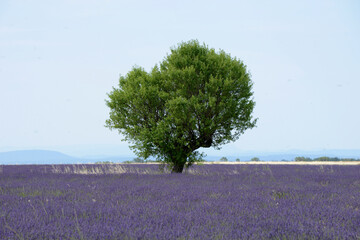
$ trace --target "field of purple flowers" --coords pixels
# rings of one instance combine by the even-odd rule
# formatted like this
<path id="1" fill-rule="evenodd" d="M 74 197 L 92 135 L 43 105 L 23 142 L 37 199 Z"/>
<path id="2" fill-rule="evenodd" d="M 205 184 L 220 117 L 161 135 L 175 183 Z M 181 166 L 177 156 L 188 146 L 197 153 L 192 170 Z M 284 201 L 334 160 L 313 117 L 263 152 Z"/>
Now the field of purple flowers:
<path id="1" fill-rule="evenodd" d="M 120 165 L 44 166 L 3 166 L 0 175 L 0 239 L 102 239 L 284 239 L 360 239 L 360 166 L 321 166 L 263 165 L 197 165 L 184 174 L 171 174 L 159 172 L 157 165 L 125 165 Z"/>

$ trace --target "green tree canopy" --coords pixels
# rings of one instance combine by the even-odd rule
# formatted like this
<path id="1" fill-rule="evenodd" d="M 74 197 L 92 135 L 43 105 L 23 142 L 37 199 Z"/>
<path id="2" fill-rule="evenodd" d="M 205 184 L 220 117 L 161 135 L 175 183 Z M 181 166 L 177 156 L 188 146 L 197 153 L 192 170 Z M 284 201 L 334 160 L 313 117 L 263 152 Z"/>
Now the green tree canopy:
<path id="1" fill-rule="evenodd" d="M 118 88 L 114 88 L 108 95 L 107 105 L 110 109 L 110 117 L 106 122 L 106 126 L 111 129 L 116 129 L 125 136 L 125 140 L 131 143 L 131 147 L 139 157 L 146 159 L 150 156 L 154 156 L 160 161 L 167 164 L 172 168 L 172 172 L 182 172 L 184 168 L 201 159 L 202 155 L 196 150 L 202 147 L 206 148 L 211 147 L 219 149 L 221 145 L 237 140 L 245 130 L 255 127 L 256 121 L 252 116 L 255 103 L 253 99 L 252 82 L 243 62 L 222 51 L 217 52 L 196 40 L 181 43 L 171 51 L 159 65 L 155 65 L 150 72 L 146 72 L 142 67 L 135 67 L 125 76 L 120 77 Z"/>
<path id="2" fill-rule="evenodd" d="M 228 159 L 226 157 L 222 157 L 222 159 L 221 157 L 219 161 L 222 162 L 228 162 Z"/>

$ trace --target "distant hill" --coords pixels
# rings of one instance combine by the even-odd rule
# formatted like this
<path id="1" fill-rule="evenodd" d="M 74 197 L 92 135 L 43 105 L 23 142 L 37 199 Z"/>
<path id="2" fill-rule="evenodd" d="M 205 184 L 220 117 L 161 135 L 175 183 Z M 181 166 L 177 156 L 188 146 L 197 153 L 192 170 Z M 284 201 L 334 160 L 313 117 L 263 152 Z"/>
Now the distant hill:
<path id="1" fill-rule="evenodd" d="M 75 164 L 80 163 L 80 164 L 100 162 L 104 162 L 108 161 L 116 163 L 132 160 L 132 157 L 120 156 L 96 156 L 82 157 L 84 158 L 70 156 L 57 151 L 41 150 L 19 150 L 17 151 L 0 152 L 0 164 Z"/>
<path id="2" fill-rule="evenodd" d="M 50 164 L 65 163 L 63 164 L 70 163 L 74 163 L 81 162 L 81 159 L 75 158 L 59 152 L 54 151 L 42 150 L 23 150 L 19 151 L 0 152 L 0 164 Z"/>

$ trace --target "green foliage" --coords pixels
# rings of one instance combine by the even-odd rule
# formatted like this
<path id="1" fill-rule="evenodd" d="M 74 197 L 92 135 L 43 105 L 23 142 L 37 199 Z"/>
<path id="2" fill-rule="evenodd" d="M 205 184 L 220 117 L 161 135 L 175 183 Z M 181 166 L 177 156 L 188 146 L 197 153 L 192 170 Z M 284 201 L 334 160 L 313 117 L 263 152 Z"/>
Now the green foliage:
<path id="1" fill-rule="evenodd" d="M 297 157 L 296 156 L 295 161 L 299 162 L 308 161 L 312 161 L 312 159 L 307 157 Z"/>
<path id="2" fill-rule="evenodd" d="M 202 147 L 213 147 L 219 150 L 221 145 L 237 140 L 245 130 L 255 127 L 257 119 L 253 119 L 252 114 L 255 103 L 252 98 L 252 82 L 244 64 L 239 60 L 222 51 L 216 52 L 205 45 L 200 45 L 196 39 L 191 41 L 180 43 L 177 48 L 172 48 L 170 53 L 159 65 L 155 65 L 150 72 L 146 72 L 142 67 L 135 67 L 125 76 L 120 77 L 118 88 L 114 88 L 108 95 L 107 105 L 110 109 L 110 117 L 106 122 L 106 127 L 117 130 L 125 136 L 125 140 L 131 143 L 131 147 L 139 157 L 146 159 L 150 156 L 154 156 L 160 161 L 170 166 L 173 172 L 182 172 L 183 169 L 202 159 L 203 155 L 196 150 Z"/>
<path id="3" fill-rule="evenodd" d="M 223 162 L 228 162 L 228 159 L 225 157 L 223 157 L 218 161 Z"/>
<path id="4" fill-rule="evenodd" d="M 350 158 L 346 158 L 330 157 L 323 156 L 323 157 L 314 158 L 314 159 L 307 157 L 296 157 L 295 160 L 297 162 L 302 162 L 319 161 L 327 161 L 325 162 L 334 161 L 360 161 L 360 159 Z"/>
<path id="5" fill-rule="evenodd" d="M 137 157 L 133 159 L 133 162 L 138 163 L 145 163 L 145 160 L 143 158 Z"/>
<path id="6" fill-rule="evenodd" d="M 261 160 L 257 157 L 254 157 L 250 160 L 254 162 L 259 162 Z"/>
<path id="7" fill-rule="evenodd" d="M 323 156 L 325 157 L 319 157 L 314 159 L 314 161 L 329 161 L 332 159 L 328 157 Z M 333 161 L 338 161 L 341 159 L 335 158 L 333 158 Z"/>
<path id="8" fill-rule="evenodd" d="M 240 162 L 240 159 L 238 158 L 234 161 L 239 162 Z"/>

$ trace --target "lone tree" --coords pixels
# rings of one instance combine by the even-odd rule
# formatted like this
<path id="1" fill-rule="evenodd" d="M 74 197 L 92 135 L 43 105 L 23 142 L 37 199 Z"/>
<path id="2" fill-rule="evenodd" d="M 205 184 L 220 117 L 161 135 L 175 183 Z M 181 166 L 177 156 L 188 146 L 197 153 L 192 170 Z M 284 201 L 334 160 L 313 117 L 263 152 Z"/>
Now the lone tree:
<path id="1" fill-rule="evenodd" d="M 142 67 L 135 67 L 125 76 L 120 77 L 118 88 L 114 88 L 108 95 L 107 105 L 110 109 L 110 116 L 106 123 L 106 127 L 117 130 L 125 136 L 125 140 L 133 143 L 131 147 L 139 157 L 146 159 L 151 156 L 155 156 L 161 162 L 168 165 L 174 173 L 181 173 L 185 167 L 191 166 L 194 162 L 201 161 L 203 154 L 196 149 L 213 147 L 219 150 L 221 145 L 237 140 L 242 133 L 247 129 L 255 127 L 257 119 L 253 119 L 252 114 L 255 103 L 252 97 L 252 82 L 243 62 L 222 51 L 217 52 L 204 44 L 200 44 L 196 39 L 181 43 L 171 51 L 159 65 L 155 65 L 150 72 L 146 72 Z"/>

